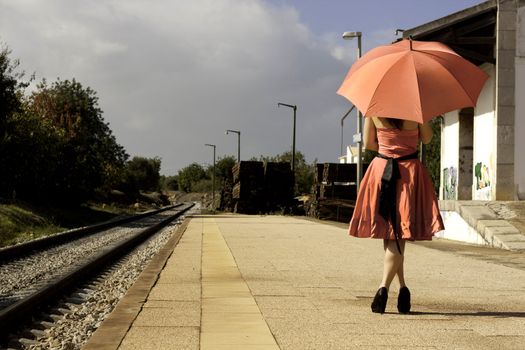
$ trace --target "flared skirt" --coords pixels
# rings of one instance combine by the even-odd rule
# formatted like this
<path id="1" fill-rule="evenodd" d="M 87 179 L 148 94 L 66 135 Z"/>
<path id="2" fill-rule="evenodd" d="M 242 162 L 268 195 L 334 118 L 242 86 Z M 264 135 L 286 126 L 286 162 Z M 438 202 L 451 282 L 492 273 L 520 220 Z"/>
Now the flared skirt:
<path id="1" fill-rule="evenodd" d="M 436 194 L 429 175 L 425 167 L 417 160 L 398 161 L 398 165 L 400 177 L 396 185 L 396 212 L 399 238 L 407 240 L 431 240 L 435 233 L 445 229 L 439 209 Z M 349 227 L 349 234 L 356 237 L 367 237 L 383 239 L 395 239 L 393 227 L 389 221 L 384 219 L 378 212 L 379 208 L 379 196 L 381 185 L 381 179 L 387 160 L 376 157 L 371 163 L 361 182 L 352 218 Z"/>

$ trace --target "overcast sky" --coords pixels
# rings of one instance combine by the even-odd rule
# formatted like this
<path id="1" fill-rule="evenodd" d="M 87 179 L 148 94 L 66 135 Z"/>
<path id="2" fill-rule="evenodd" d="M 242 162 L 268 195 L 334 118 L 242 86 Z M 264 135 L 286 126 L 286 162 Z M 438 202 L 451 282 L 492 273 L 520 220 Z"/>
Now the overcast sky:
<path id="1" fill-rule="evenodd" d="M 131 156 L 161 157 L 163 175 L 171 175 L 193 162 L 207 165 L 212 163 L 212 150 L 203 144 L 217 144 L 217 157 L 237 154 L 237 135 L 225 135 L 225 129 L 241 130 L 241 159 L 282 153 L 291 149 L 293 112 L 290 108 L 277 108 L 278 101 L 297 105 L 296 148 L 304 153 L 308 161 L 335 162 L 340 153 L 341 131 L 340 120 L 351 104 L 335 93 L 356 55 L 356 42 L 341 40 L 343 31 L 363 31 L 363 51 L 395 40 L 395 28 L 408 29 L 483 2 L 471 0 L 193 0 L 0 0 L 0 40 L 12 49 L 11 59 L 19 58 L 26 73 L 35 73 L 37 80 L 75 79 L 97 92 L 105 121 L 109 123 L 117 140 Z M 350 142 L 355 129 L 355 113 L 344 124 L 345 144 Z"/>

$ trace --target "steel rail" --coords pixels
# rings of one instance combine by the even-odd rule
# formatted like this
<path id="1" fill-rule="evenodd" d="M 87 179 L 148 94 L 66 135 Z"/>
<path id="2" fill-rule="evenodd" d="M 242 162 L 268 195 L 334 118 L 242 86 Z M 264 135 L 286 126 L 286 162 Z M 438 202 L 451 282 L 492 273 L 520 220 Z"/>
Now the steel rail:
<path id="1" fill-rule="evenodd" d="M 182 208 L 177 213 L 158 223 L 135 234 L 130 238 L 107 247 L 100 252 L 97 256 L 91 258 L 85 263 L 64 275 L 51 282 L 46 286 L 23 299 L 9 306 L 4 309 L 0 310 L 0 341 L 4 341 L 9 332 L 20 327 L 20 324 L 26 320 L 37 311 L 62 295 L 79 283 L 83 282 L 89 277 L 106 266 L 111 262 L 122 256 L 154 234 L 193 207 L 195 204 L 189 204 Z"/>
<path id="2" fill-rule="evenodd" d="M 53 245 L 65 243 L 82 237 L 86 235 L 96 233 L 127 223 L 131 222 L 169 210 L 182 206 L 183 203 L 167 206 L 160 209 L 154 210 L 123 218 L 111 220 L 88 226 L 74 229 L 55 234 L 8 247 L 0 248 L 0 262 L 11 260 L 28 254 L 32 252 L 44 249 Z"/>

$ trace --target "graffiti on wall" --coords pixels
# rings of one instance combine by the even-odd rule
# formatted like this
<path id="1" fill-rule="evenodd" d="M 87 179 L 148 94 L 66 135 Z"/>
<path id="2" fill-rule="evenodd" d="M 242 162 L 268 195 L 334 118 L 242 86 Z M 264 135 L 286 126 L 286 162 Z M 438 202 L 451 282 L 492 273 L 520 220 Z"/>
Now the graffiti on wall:
<path id="1" fill-rule="evenodd" d="M 444 192 L 443 195 L 443 199 L 448 200 L 455 200 L 457 197 L 457 168 L 453 167 L 443 168 L 443 188 Z"/>
<path id="2" fill-rule="evenodd" d="M 486 165 L 481 162 L 475 164 L 474 170 L 476 181 L 476 199 L 489 200 L 491 199 L 491 183 L 490 168 Z"/>

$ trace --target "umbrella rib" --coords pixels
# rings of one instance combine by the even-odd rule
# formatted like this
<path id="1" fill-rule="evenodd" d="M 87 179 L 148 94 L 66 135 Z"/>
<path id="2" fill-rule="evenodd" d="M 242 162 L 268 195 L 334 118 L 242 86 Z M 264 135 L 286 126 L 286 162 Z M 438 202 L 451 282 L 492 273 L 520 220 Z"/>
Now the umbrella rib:
<path id="1" fill-rule="evenodd" d="M 465 92 L 465 94 L 469 99 L 474 106 L 476 103 L 476 99 L 473 98 L 468 91 L 454 73 L 444 65 L 440 65 L 445 71 L 453 77 L 454 77 L 454 81 L 462 88 L 461 90 Z M 420 51 L 429 56 L 437 57 L 440 60 L 444 60 L 441 56 L 434 54 L 428 51 Z M 462 57 L 458 55 L 458 57 L 462 58 L 463 59 Z"/>
<path id="2" fill-rule="evenodd" d="M 428 45 L 414 42 L 414 49 L 410 51 L 403 51 L 408 49 L 406 41 L 374 49 L 361 58 L 353 65 L 337 93 L 344 96 L 354 103 L 367 116 L 379 116 L 412 120 L 421 122 L 432 114 L 440 114 L 446 111 L 475 105 L 484 84 L 488 76 L 475 65 L 465 59 L 443 44 L 430 41 Z M 390 55 L 397 55 L 389 58 Z"/>
<path id="3" fill-rule="evenodd" d="M 468 104 L 457 105 L 454 109 L 458 109 L 462 108 L 476 105 L 476 100 L 470 95 L 470 91 L 464 87 L 464 86 L 454 73 L 449 69 L 448 69 L 446 65 L 440 64 L 439 67 L 443 70 L 443 74 L 447 74 L 454 79 L 451 81 L 459 87 L 458 92 L 463 94 L 467 98 L 470 103 Z M 447 60 L 440 56 L 431 53 L 427 51 L 428 52 L 419 51 L 422 53 L 429 59 L 434 59 L 439 63 L 439 60 Z M 424 116 L 423 110 L 424 106 L 421 104 L 421 111 Z M 458 55 L 459 59 L 463 59 L 462 57 Z M 421 88 L 421 84 L 417 84 L 420 86 L 419 91 Z M 427 57 L 431 55 L 433 57 Z M 435 59 L 437 57 L 439 59 Z M 417 76 L 417 70 L 416 73 Z"/>
<path id="4" fill-rule="evenodd" d="M 421 124 L 425 123 L 424 122 L 424 120 L 423 115 L 424 117 L 423 109 L 423 105 L 421 102 L 421 97 L 422 93 L 421 88 L 421 84 L 419 84 L 419 78 L 418 73 L 416 69 L 414 69 L 414 71 L 418 88 L 417 90 L 418 92 L 419 110 L 420 110 L 421 118 Z M 414 55 L 411 55 L 412 64 L 413 64 L 415 68 L 415 60 Z"/>
<path id="5" fill-rule="evenodd" d="M 407 55 L 405 54 L 399 57 L 395 63 L 394 63 L 384 72 L 383 77 L 385 77 L 392 71 L 396 68 L 396 65 L 400 63 Z M 376 94 L 380 88 L 382 83 L 385 80 L 383 79 L 382 78 L 378 85 L 375 87 L 374 92 L 372 95 L 371 101 L 375 99 L 374 98 Z M 416 100 L 420 101 L 421 92 L 418 86 L 418 99 Z M 414 60 L 412 55 L 410 55 L 412 63 L 413 66 L 414 64 Z M 419 104 L 419 108 L 421 112 L 421 116 L 422 114 L 422 106 L 423 105 Z M 416 80 L 417 78 L 417 71 L 416 73 Z"/>
<path id="6" fill-rule="evenodd" d="M 402 52 L 395 52 L 393 53 L 389 53 L 385 55 L 373 58 L 375 59 L 362 65 L 357 69 L 353 70 L 353 67 L 348 74 L 343 82 L 343 85 L 347 79 L 352 78 L 362 73 L 361 68 L 366 69 L 365 67 L 369 66 L 371 61 L 372 62 L 379 59 L 385 59 L 385 57 L 392 55 L 399 55 L 399 56 L 393 65 L 394 65 L 405 56 Z M 354 103 L 359 110 L 366 116 L 371 116 L 367 112 L 381 84 L 380 81 L 382 80 L 381 78 L 377 85 L 373 88 L 373 92 L 370 92 L 370 97 L 366 103 L 366 108 L 364 104 L 360 104 L 354 100 L 350 99 L 352 103 Z M 386 75 L 393 67 L 389 67 L 382 75 Z M 338 92 L 340 94 L 346 97 L 345 95 Z M 354 76 L 350 76 L 353 72 Z"/>

